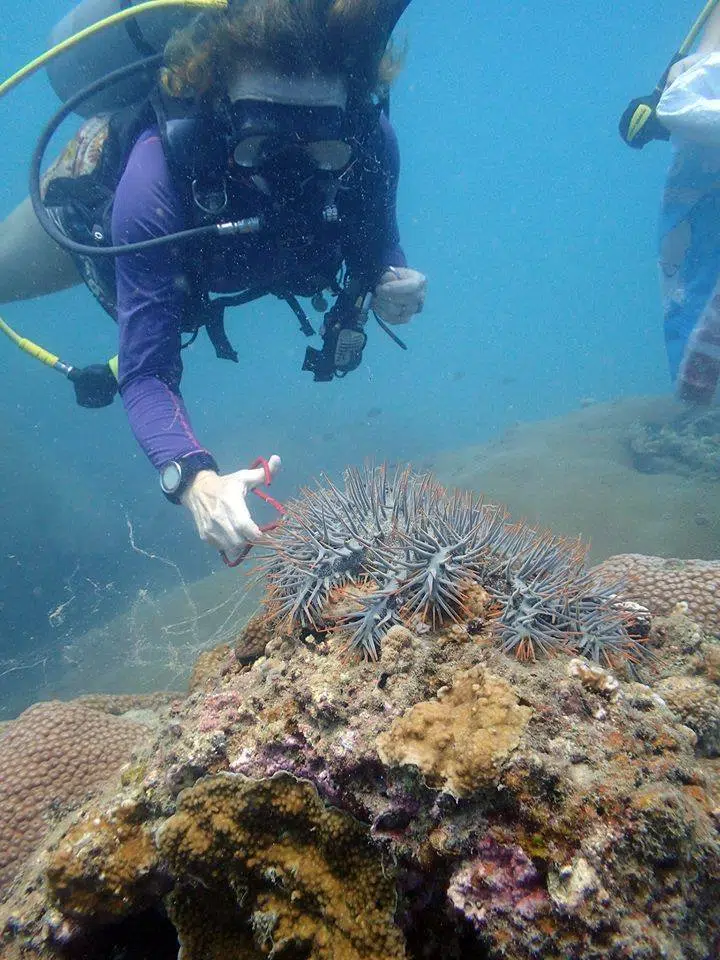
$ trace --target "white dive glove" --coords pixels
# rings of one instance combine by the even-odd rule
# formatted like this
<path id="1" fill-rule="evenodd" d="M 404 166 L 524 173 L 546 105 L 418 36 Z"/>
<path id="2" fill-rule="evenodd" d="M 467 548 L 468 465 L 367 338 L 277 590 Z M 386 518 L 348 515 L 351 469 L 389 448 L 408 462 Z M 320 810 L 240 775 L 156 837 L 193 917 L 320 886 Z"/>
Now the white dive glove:
<path id="1" fill-rule="evenodd" d="M 246 500 L 247 494 L 255 488 L 264 484 L 266 478 L 263 466 L 251 469 L 243 469 L 227 475 L 220 475 L 210 470 L 203 470 L 199 472 L 182 496 L 182 502 L 191 512 L 201 539 L 221 551 L 228 561 L 233 561 L 246 552 L 247 543 L 262 542 L 266 537 L 252 519 Z M 269 458 L 268 467 L 271 476 L 275 475 L 281 464 L 280 456 L 274 455 Z"/>
<path id="2" fill-rule="evenodd" d="M 404 267 L 388 267 L 375 289 L 370 308 L 387 324 L 400 324 L 407 323 L 413 315 L 422 311 L 426 295 L 427 279 L 423 274 L 413 269 Z"/>

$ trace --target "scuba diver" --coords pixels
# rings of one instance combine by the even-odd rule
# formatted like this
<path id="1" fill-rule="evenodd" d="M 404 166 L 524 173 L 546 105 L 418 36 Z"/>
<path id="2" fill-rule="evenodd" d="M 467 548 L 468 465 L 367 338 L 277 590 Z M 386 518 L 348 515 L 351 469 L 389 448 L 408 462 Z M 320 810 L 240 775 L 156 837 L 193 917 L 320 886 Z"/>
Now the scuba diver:
<path id="1" fill-rule="evenodd" d="M 653 140 L 670 140 L 674 154 L 666 181 L 661 210 L 659 262 L 662 288 L 665 344 L 671 376 L 678 399 L 691 406 L 703 406 L 712 403 L 720 376 L 720 1 L 708 0 L 679 50 L 672 58 L 652 94 L 631 101 L 620 122 L 620 134 L 630 146 L 641 147 Z M 697 40 L 695 52 L 689 52 Z"/>
<path id="2" fill-rule="evenodd" d="M 661 211 L 660 263 L 663 298 L 665 340 L 670 367 L 678 398 L 688 404 L 704 406 L 712 403 L 720 376 L 720 6 L 716 2 L 705 26 L 696 51 L 673 64 L 657 108 L 657 118 L 669 133 L 673 151 L 672 163 L 667 176 Z"/>
<path id="3" fill-rule="evenodd" d="M 385 94 L 400 64 L 389 43 L 391 31 L 410 0 L 218 0 L 172 33 L 160 57 L 139 29 L 140 18 L 124 20 L 135 48 L 146 54 L 146 97 L 122 107 L 122 90 L 109 91 L 102 76 L 67 101 L 36 150 L 30 196 L 0 226 L 0 303 L 36 297 L 84 282 L 118 324 L 117 380 L 113 362 L 78 370 L 47 354 L 74 383 L 80 404 L 101 407 L 119 390 L 133 433 L 157 472 L 166 499 L 189 508 L 199 534 L 232 565 L 266 535 L 251 518 L 246 496 L 252 490 L 274 503 L 262 489 L 281 464 L 278 455 L 226 475 L 195 435 L 180 391 L 181 349 L 205 328 L 219 357 L 238 360 L 224 329 L 224 309 L 269 294 L 287 301 L 306 336 L 315 332 L 297 297 L 308 297 L 323 314 L 322 349 L 307 348 L 303 367 L 319 382 L 343 376 L 361 363 L 368 313 L 403 347 L 389 326 L 406 323 L 424 307 L 426 277 L 406 265 L 395 215 L 400 153 L 385 107 Z M 74 107 L 89 119 L 40 181 L 40 163 L 51 134 Z M 110 78 L 138 83 L 138 72 L 121 67 Z M 99 18 L 91 8 L 108 0 L 84 0 L 87 23 Z M 111 0 L 116 8 L 127 8 L 126 0 Z M 54 85 L 69 85 L 64 75 Z"/>

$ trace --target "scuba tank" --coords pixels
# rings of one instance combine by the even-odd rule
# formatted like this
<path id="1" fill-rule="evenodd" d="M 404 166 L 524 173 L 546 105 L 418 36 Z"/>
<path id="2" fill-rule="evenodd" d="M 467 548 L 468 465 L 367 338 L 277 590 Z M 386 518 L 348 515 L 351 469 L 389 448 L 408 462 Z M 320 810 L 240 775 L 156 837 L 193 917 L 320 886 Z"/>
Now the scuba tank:
<path id="1" fill-rule="evenodd" d="M 93 82 L 113 71 L 162 51 L 172 32 L 187 25 L 198 13 L 198 7 L 163 6 L 158 11 L 127 19 L 100 31 L 51 60 L 47 67 L 48 78 L 54 91 L 63 102 Z M 155 73 L 139 71 L 131 74 L 123 81 L 103 89 L 94 96 L 79 103 L 75 111 L 86 118 L 140 101 L 149 93 Z M 143 0 L 82 0 L 52 30 L 48 46 L 53 47 L 87 27 L 122 10 L 138 5 Z"/>

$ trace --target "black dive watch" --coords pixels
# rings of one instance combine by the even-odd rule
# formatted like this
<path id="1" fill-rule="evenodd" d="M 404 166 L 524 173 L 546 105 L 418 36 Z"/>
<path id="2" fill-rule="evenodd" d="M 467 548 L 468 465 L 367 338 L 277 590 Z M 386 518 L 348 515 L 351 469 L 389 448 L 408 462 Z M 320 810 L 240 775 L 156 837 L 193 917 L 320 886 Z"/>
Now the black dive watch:
<path id="1" fill-rule="evenodd" d="M 167 462 L 160 472 L 160 486 L 166 498 L 172 503 L 180 504 L 182 496 L 197 474 L 203 470 L 211 470 L 219 474 L 219 468 L 214 458 L 208 452 L 198 452 Z"/>

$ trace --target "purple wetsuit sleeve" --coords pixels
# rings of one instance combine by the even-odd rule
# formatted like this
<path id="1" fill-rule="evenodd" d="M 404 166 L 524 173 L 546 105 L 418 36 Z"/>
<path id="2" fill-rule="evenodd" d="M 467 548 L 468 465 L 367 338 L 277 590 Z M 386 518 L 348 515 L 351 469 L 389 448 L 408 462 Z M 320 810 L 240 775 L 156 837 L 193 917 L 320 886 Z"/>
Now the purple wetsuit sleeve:
<path id="1" fill-rule="evenodd" d="M 182 315 L 185 305 L 183 278 L 177 247 L 171 245 L 144 252 L 118 257 L 116 261 L 117 305 L 119 333 L 119 388 L 132 430 L 153 465 L 159 469 L 170 460 L 203 450 L 193 432 L 179 389 L 182 372 L 180 353 Z M 172 184 L 159 137 L 152 131 L 141 137 L 133 149 L 116 192 L 112 222 L 112 242 L 117 245 L 163 236 L 185 228 L 182 205 Z"/>

